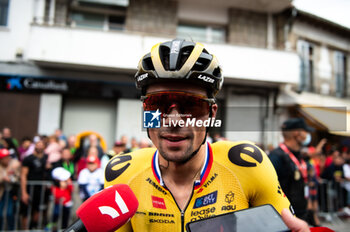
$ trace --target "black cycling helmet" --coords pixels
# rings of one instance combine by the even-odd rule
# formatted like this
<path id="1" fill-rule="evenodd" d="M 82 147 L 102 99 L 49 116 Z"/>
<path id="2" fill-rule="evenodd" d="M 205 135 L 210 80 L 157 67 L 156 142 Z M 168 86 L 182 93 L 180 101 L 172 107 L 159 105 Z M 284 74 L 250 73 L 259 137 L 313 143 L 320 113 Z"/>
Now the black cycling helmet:
<path id="1" fill-rule="evenodd" d="M 221 88 L 223 83 L 223 78 L 222 71 L 215 56 L 208 53 L 203 44 L 190 41 L 186 41 L 182 39 L 173 39 L 175 40 L 159 43 L 152 47 L 151 52 L 143 56 L 140 61 L 138 66 L 138 70 L 135 75 L 136 87 L 142 90 L 142 94 L 146 93 L 147 86 L 155 82 L 158 82 L 162 80 L 183 80 L 200 85 L 207 89 L 208 95 L 210 97 L 214 97 Z"/>

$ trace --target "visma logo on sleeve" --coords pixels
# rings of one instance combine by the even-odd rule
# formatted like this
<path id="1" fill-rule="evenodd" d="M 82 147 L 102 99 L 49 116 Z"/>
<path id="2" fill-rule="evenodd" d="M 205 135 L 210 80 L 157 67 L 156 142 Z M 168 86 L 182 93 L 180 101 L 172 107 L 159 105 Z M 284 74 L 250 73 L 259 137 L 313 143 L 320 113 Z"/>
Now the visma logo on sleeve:
<path id="1" fill-rule="evenodd" d="M 195 200 L 194 207 L 192 208 L 198 208 L 202 207 L 216 203 L 217 199 L 217 191 L 210 193 L 204 196 L 200 197 Z"/>
<path id="2" fill-rule="evenodd" d="M 144 111 L 143 116 L 143 128 L 160 128 L 161 126 L 161 119 L 160 117 L 161 113 L 158 108 L 157 111 Z"/>

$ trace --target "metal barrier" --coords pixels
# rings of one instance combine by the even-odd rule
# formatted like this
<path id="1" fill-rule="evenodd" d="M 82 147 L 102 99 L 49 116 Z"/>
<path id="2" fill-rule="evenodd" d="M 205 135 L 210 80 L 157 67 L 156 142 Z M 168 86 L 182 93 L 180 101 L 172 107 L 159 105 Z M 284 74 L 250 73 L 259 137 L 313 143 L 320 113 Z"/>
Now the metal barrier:
<path id="1" fill-rule="evenodd" d="M 25 212 L 21 206 L 21 192 L 19 184 L 16 193 L 12 194 L 8 191 L 5 191 L 6 196 L 3 196 L 3 203 L 2 212 L 0 212 L 0 231 L 51 231 L 59 231 L 65 228 L 61 228 L 63 217 L 63 205 L 61 201 L 56 208 L 57 212 L 58 212 L 56 221 L 54 221 L 55 199 L 51 191 L 53 185 L 53 181 L 28 181 L 27 184 L 28 188 L 27 189 L 32 201 L 34 198 L 33 194 L 39 192 L 39 205 L 34 205 L 30 202 Z M 73 182 L 74 189 L 72 198 L 73 202 L 73 205 L 70 210 L 70 215 L 68 221 L 68 225 L 76 219 L 75 211 L 80 206 L 81 202 L 79 195 L 78 184 Z M 33 222 L 33 213 L 32 211 L 33 207 L 38 208 L 38 217 L 37 224 L 31 227 L 31 222 Z M 26 224 L 23 218 L 23 213 L 26 213 L 27 217 Z M 35 188 L 40 189 L 40 191 L 35 191 Z M 11 214 L 11 208 L 13 208 L 12 215 Z"/>
<path id="2" fill-rule="evenodd" d="M 49 190 L 54 183 L 50 181 L 28 181 L 29 193 L 34 193 L 35 186 L 41 186 L 39 207 L 38 205 L 39 212 L 38 223 L 35 229 L 31 229 L 30 231 L 58 231 L 62 230 L 61 225 L 63 217 L 62 203 L 58 211 L 58 216 L 56 224 L 53 221 L 53 214 L 55 203 L 54 195 Z M 330 222 L 335 222 L 340 221 L 339 217 L 339 211 L 345 204 L 344 200 L 347 194 L 339 183 L 330 181 L 322 180 L 319 185 L 318 191 L 319 215 L 323 217 Z M 22 225 L 20 211 L 20 190 L 19 186 L 13 202 L 13 218 L 7 216 L 8 209 L 11 207 L 9 196 L 5 199 L 2 212 L 0 212 L 2 223 L 2 229 L 0 226 L 0 231 L 9 231 L 9 220 L 13 220 L 13 229 L 17 231 L 23 231 L 23 227 L 28 228 L 33 216 L 31 212 L 33 205 L 30 204 L 27 210 L 28 218 L 26 225 Z M 76 210 L 82 202 L 79 196 L 78 184 L 73 181 L 74 189 L 72 199 L 74 204 L 71 210 L 68 225 L 76 219 Z M 32 194 L 29 199 L 33 199 Z M 46 198 L 44 194 L 48 194 Z"/>
<path id="3" fill-rule="evenodd" d="M 341 216 L 345 213 L 341 210 L 348 205 L 346 199 L 348 192 L 343 187 L 342 183 L 338 182 L 325 180 L 321 180 L 318 187 L 319 212 L 319 216 L 323 217 L 326 221 L 331 222 L 340 222 L 339 216 Z"/>

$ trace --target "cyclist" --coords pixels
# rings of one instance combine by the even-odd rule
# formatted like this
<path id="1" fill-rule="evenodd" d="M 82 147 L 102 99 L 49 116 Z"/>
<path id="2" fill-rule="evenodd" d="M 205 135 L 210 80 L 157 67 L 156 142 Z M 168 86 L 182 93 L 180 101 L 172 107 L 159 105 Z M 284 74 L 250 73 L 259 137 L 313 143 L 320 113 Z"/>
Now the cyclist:
<path id="1" fill-rule="evenodd" d="M 124 183 L 130 186 L 139 200 L 138 210 L 132 219 L 118 231 L 185 231 L 185 225 L 189 222 L 255 206 L 270 204 L 274 206 L 278 212 L 282 213 L 282 217 L 288 227 L 295 231 L 309 231 L 306 222 L 292 216 L 290 203 L 283 193 L 273 166 L 264 152 L 253 144 L 249 142 L 231 142 L 223 141 L 210 144 L 206 142 L 208 127 L 196 123 L 192 124 L 176 123 L 182 121 L 204 121 L 215 117 L 218 107 L 215 101 L 215 96 L 221 88 L 223 83 L 223 77 L 221 69 L 215 56 L 208 53 L 202 44 L 178 39 L 157 44 L 140 60 L 135 78 L 137 87 L 141 89 L 144 111 L 152 111 L 154 118 L 161 118 L 161 128 L 147 128 L 148 135 L 156 148 L 144 148 L 128 154 L 116 156 L 110 161 L 105 170 L 105 187 L 119 183 Z"/>

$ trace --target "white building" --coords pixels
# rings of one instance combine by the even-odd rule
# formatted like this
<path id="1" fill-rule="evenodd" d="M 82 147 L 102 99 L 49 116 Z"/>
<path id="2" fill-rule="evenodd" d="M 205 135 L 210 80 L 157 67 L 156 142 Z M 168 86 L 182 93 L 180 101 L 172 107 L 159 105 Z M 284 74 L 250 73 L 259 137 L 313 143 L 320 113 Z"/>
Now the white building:
<path id="1" fill-rule="evenodd" d="M 271 0 L 267 2 L 260 0 L 191 0 L 72 0 L 0 0 L 0 103 L 2 109 L 0 115 L 0 127 L 9 126 L 16 137 L 31 136 L 37 132 L 41 134 L 52 134 L 56 128 L 61 128 L 68 135 L 90 130 L 98 132 L 106 139 L 109 146 L 123 134 L 139 138 L 148 136 L 142 129 L 142 118 L 140 96 L 134 85 L 133 78 L 139 59 L 156 43 L 179 37 L 203 42 L 208 50 L 217 56 L 223 68 L 225 79 L 224 87 L 218 97 L 218 102 L 220 106 L 219 117 L 224 120 L 223 127 L 218 131 L 231 140 L 246 139 L 265 144 L 277 144 L 279 136 L 278 129 L 285 111 L 279 111 L 277 99 L 284 105 L 285 101 L 279 97 L 282 89 L 286 86 L 299 86 L 300 70 L 300 60 L 295 48 L 293 50 L 293 22 L 286 15 L 291 6 L 291 0 Z M 345 46 L 349 53 L 349 40 L 345 40 Z"/>

